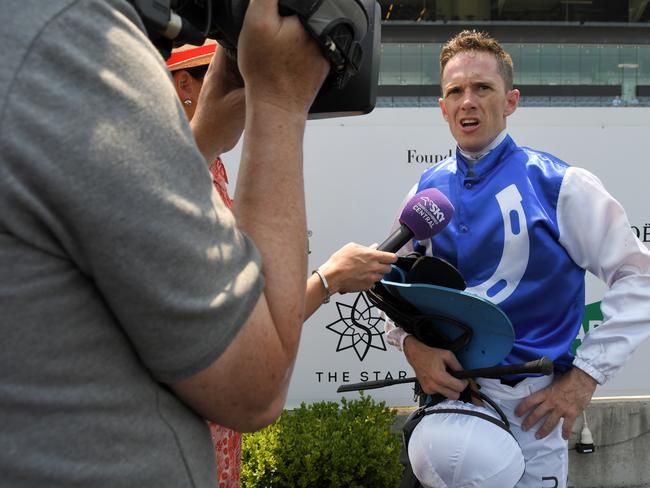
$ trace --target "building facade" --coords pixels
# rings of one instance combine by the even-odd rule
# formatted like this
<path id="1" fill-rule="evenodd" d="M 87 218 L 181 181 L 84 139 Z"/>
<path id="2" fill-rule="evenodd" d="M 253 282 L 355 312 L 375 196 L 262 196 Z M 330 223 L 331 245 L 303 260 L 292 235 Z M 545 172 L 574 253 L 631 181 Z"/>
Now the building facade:
<path id="1" fill-rule="evenodd" d="M 468 28 L 486 31 L 499 40 L 512 56 L 515 67 L 515 84 L 522 92 L 521 106 L 650 106 L 650 11 L 647 0 L 406 0 L 399 1 L 381 0 L 382 16 L 382 40 L 378 106 L 427 106 L 436 104 L 439 93 L 439 71 L 438 58 L 442 44 L 460 30 Z"/>

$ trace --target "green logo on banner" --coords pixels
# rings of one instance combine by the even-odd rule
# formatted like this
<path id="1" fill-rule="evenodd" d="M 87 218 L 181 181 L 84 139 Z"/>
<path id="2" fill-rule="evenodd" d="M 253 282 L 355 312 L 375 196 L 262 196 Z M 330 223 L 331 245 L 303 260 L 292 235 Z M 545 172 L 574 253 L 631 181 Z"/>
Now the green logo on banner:
<path id="1" fill-rule="evenodd" d="M 597 327 L 602 323 L 603 319 L 602 313 L 600 307 L 601 301 L 586 305 L 581 328 L 578 335 L 574 341 L 573 341 L 571 349 L 573 354 L 575 354 L 576 350 L 582 342 L 582 340 L 587 332 Z"/>

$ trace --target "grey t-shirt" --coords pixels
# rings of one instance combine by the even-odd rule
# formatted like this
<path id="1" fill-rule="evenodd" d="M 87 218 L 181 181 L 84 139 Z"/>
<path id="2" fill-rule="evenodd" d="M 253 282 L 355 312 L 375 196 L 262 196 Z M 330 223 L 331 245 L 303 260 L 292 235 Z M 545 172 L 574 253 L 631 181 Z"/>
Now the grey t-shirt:
<path id="1" fill-rule="evenodd" d="M 215 487 L 214 456 L 206 424 L 163 386 L 203 370 L 225 350 L 249 315 L 263 287 L 259 254 L 248 237 L 237 230 L 232 216 L 213 189 L 207 166 L 198 152 L 162 59 L 147 39 L 136 13 L 127 2 L 116 0 L 6 0 L 0 32 L 3 51 L 0 80 L 0 485 L 15 487 Z"/>

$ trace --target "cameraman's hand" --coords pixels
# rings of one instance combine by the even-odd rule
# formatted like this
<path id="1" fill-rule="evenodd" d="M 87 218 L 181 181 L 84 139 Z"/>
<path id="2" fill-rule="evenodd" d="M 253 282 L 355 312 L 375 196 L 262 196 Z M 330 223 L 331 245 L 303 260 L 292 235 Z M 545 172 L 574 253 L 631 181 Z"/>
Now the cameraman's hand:
<path id="1" fill-rule="evenodd" d="M 238 57 L 239 67 L 246 84 L 248 103 L 258 102 L 272 105 L 281 110 L 305 115 L 329 71 L 329 63 L 322 55 L 316 43 L 303 28 L 296 16 L 283 17 L 278 14 L 278 0 L 251 0 L 245 18 L 238 45 Z"/>
<path id="2" fill-rule="evenodd" d="M 227 57 L 223 48 L 218 46 L 205 77 L 198 100 L 196 111 L 190 123 L 198 146 L 207 161 L 211 162 L 219 155 L 232 149 L 240 139 L 245 124 L 245 98 L 244 83 L 237 66 L 236 62 Z"/>

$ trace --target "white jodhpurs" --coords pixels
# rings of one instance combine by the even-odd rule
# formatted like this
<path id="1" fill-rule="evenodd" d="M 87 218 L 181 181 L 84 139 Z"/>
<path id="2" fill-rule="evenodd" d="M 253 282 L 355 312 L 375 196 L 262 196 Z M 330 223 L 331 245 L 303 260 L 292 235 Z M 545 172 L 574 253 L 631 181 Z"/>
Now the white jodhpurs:
<path id="1" fill-rule="evenodd" d="M 550 384 L 554 380 L 552 376 L 526 378 L 513 387 L 502 384 L 498 379 L 488 379 L 480 378 L 476 381 L 481 385 L 481 391 L 494 401 L 501 408 L 511 424 L 511 431 L 520 445 L 525 458 L 525 473 L 515 488 L 566 488 L 568 475 L 568 448 L 567 441 L 562 438 L 562 420 L 558 425 L 548 436 L 542 439 L 536 439 L 535 434 L 543 424 L 545 417 L 526 432 L 520 429 L 525 417 L 517 417 L 514 412 L 518 404 L 526 397 Z"/>

